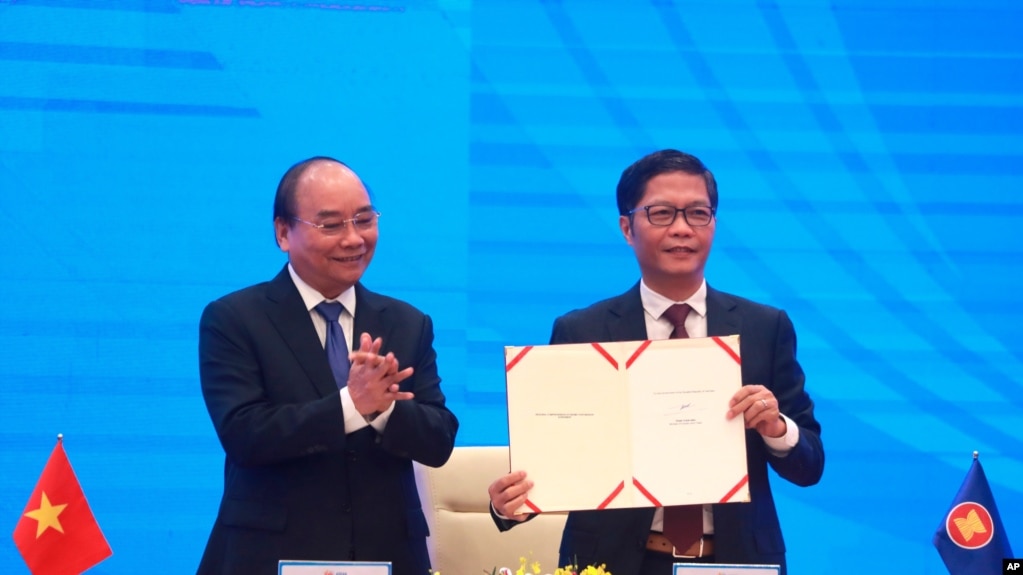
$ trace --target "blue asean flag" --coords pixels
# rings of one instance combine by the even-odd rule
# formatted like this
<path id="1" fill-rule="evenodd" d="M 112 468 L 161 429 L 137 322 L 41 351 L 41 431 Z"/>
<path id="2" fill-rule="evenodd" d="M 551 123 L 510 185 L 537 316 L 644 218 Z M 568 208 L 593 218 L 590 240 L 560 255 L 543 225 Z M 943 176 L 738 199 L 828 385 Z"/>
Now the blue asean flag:
<path id="1" fill-rule="evenodd" d="M 933 542 L 951 575 L 1002 575 L 1002 559 L 1012 557 L 1009 541 L 1003 528 L 991 490 L 979 460 L 975 458 L 971 467 L 949 510 L 934 535 Z"/>

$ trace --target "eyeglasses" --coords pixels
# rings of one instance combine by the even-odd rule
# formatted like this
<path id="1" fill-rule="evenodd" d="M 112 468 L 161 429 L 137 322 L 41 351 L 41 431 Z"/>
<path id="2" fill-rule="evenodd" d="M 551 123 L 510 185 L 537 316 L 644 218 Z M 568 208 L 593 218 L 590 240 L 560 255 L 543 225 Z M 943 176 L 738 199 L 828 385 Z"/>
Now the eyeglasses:
<path id="1" fill-rule="evenodd" d="M 641 210 L 645 211 L 648 220 L 651 225 L 663 227 L 669 226 L 675 222 L 678 213 L 682 214 L 685 222 L 692 227 L 701 227 L 709 225 L 714 218 L 715 210 L 708 206 L 691 206 L 684 208 L 678 208 L 666 205 L 650 205 L 635 208 L 627 213 L 632 215 Z"/>
<path id="2" fill-rule="evenodd" d="M 367 231 L 373 229 L 376 225 L 381 214 L 375 210 L 368 210 L 357 214 L 356 213 L 355 217 L 348 219 L 335 220 L 331 219 L 323 223 L 318 224 L 296 217 L 292 217 L 291 219 L 305 224 L 317 229 L 324 235 L 329 236 L 336 236 L 342 234 L 349 222 L 356 231 Z"/>

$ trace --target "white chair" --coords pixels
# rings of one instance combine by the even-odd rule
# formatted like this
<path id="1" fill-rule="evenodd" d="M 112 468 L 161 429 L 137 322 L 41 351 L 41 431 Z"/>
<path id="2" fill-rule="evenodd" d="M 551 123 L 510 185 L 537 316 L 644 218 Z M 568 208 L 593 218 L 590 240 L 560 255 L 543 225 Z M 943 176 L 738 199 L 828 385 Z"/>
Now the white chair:
<path id="1" fill-rule="evenodd" d="M 478 575 L 495 567 L 509 567 L 513 572 L 520 566 L 520 557 L 539 562 L 544 573 L 551 573 L 557 568 L 558 548 L 566 516 L 562 514 L 543 514 L 506 532 L 500 532 L 490 517 L 488 487 L 495 479 L 509 472 L 508 448 L 504 446 L 486 447 L 457 447 L 444 467 L 432 468 L 415 464 L 416 480 L 431 534 L 428 543 L 433 569 L 444 575 Z"/>

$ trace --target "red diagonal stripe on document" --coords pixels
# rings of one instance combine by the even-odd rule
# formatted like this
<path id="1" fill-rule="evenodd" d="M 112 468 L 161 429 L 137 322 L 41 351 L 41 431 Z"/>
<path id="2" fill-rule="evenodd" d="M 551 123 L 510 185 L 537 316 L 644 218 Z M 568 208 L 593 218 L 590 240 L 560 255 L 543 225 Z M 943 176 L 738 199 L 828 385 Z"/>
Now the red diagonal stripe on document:
<path id="1" fill-rule="evenodd" d="M 524 504 L 528 507 L 535 513 L 542 513 L 542 512 L 539 507 L 538 507 L 527 498 Z"/>
<path id="2" fill-rule="evenodd" d="M 729 501 L 748 481 L 748 475 L 744 475 L 740 481 L 728 492 L 725 495 L 718 503 L 725 503 Z"/>
<path id="3" fill-rule="evenodd" d="M 590 344 L 603 356 L 609 361 L 616 370 L 618 369 L 618 364 L 616 360 L 612 357 L 610 353 L 597 343 Z"/>
<path id="4" fill-rule="evenodd" d="M 534 346 L 526 346 L 507 364 L 506 368 L 506 372 L 510 371 L 532 348 Z"/>
<path id="5" fill-rule="evenodd" d="M 657 507 L 662 507 L 663 505 L 634 477 L 632 481 L 634 485 L 640 492 L 642 494 Z"/>
<path id="6" fill-rule="evenodd" d="M 636 349 L 632 355 L 628 360 L 626 364 L 627 370 L 635 362 L 643 351 L 652 343 L 651 340 L 646 340 Z"/>
<path id="7" fill-rule="evenodd" d="M 596 509 L 605 509 L 608 504 L 623 491 L 624 487 L 624 481 L 622 481 L 612 492 Z"/>
<path id="8" fill-rule="evenodd" d="M 715 336 L 711 338 L 734 359 L 737 364 L 738 362 L 741 366 L 741 359 L 739 355 L 734 350 L 718 337 Z"/>

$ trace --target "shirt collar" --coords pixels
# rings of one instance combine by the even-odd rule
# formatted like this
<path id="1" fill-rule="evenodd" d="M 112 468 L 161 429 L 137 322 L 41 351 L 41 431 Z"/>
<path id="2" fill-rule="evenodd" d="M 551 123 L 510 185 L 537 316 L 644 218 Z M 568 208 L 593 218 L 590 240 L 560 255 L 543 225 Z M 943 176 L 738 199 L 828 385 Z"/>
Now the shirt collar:
<path id="1" fill-rule="evenodd" d="M 303 280 L 289 262 L 288 267 L 289 273 L 304 303 L 307 310 L 311 312 L 318 304 L 324 301 L 336 301 L 341 303 L 346 311 L 354 317 L 355 311 L 356 301 L 354 285 L 343 292 L 336 299 L 330 299 L 326 298 Z"/>
<path id="2" fill-rule="evenodd" d="M 654 318 L 660 318 L 667 308 L 677 303 L 687 303 L 700 317 L 705 317 L 707 308 L 707 285 L 704 279 L 697 291 L 687 299 L 681 302 L 677 302 L 666 297 L 654 291 L 646 285 L 641 278 L 640 287 L 640 292 L 641 300 L 644 310 Z"/>

